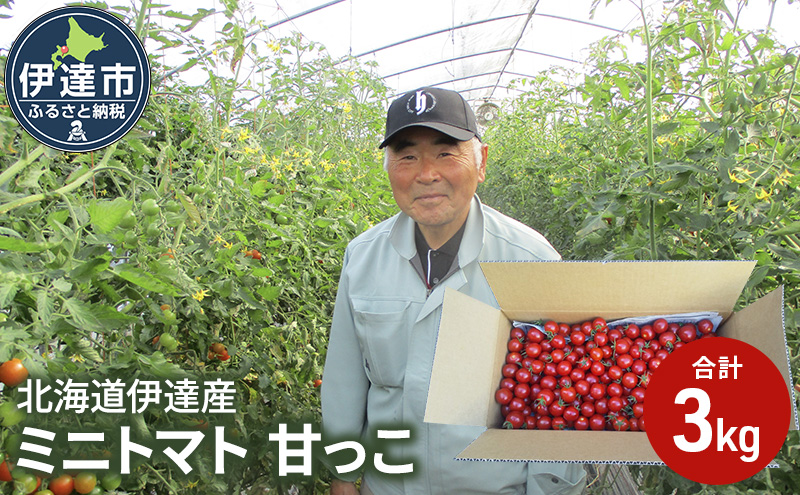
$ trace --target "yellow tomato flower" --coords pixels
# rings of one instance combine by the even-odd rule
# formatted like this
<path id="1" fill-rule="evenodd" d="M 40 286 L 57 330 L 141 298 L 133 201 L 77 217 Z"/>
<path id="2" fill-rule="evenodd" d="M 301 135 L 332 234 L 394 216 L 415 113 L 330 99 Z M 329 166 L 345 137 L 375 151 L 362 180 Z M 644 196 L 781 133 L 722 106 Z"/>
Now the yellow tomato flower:
<path id="1" fill-rule="evenodd" d="M 778 185 L 784 186 L 788 184 L 788 179 L 789 179 L 795 176 L 793 174 L 787 170 L 786 170 L 774 178 L 773 183 L 773 185 L 780 184 Z"/>
<path id="2" fill-rule="evenodd" d="M 759 200 L 767 200 L 771 197 L 772 193 L 773 192 L 768 192 L 763 188 L 762 187 L 760 192 L 756 194 L 756 198 Z"/>
<path id="3" fill-rule="evenodd" d="M 191 296 L 198 301 L 202 301 L 207 295 L 208 297 L 208 290 L 202 290 L 198 291 Z"/>
<path id="4" fill-rule="evenodd" d="M 732 171 L 728 170 L 728 173 L 730 180 L 736 183 L 742 184 L 747 182 L 752 172 L 748 170 L 738 167 Z M 741 177 L 737 175 L 735 171 L 738 171 L 747 176 L 745 177 Z"/>
<path id="5" fill-rule="evenodd" d="M 726 211 L 736 212 L 738 208 L 738 205 L 732 204 L 734 200 L 730 200 L 727 205 L 727 209 Z"/>

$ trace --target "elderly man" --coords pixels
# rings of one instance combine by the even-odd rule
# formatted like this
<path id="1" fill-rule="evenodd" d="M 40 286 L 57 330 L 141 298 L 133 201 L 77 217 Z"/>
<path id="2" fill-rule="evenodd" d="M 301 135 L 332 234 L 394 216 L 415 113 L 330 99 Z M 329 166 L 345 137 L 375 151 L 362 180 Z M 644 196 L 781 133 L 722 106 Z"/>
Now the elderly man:
<path id="1" fill-rule="evenodd" d="M 414 464 L 413 475 L 385 475 L 368 468 L 362 479 L 361 494 L 563 494 L 581 493 L 586 477 L 581 465 L 454 460 L 458 453 L 483 432 L 482 428 L 423 423 L 423 419 L 445 288 L 450 287 L 494 306 L 498 305 L 478 263 L 487 260 L 557 260 L 560 256 L 541 234 L 481 203 L 475 193 L 486 172 L 487 145 L 480 141 L 475 117 L 468 103 L 456 92 L 435 88 L 424 88 L 402 95 L 388 109 L 385 139 L 379 147 L 385 148 L 385 166 L 396 202 L 401 212 L 355 238 L 346 249 L 334 313 L 322 389 L 323 426 L 327 435 L 374 440 L 376 428 L 410 428 L 411 438 L 397 442 L 393 458 Z M 357 495 L 356 476 L 333 481 L 331 494 Z"/>

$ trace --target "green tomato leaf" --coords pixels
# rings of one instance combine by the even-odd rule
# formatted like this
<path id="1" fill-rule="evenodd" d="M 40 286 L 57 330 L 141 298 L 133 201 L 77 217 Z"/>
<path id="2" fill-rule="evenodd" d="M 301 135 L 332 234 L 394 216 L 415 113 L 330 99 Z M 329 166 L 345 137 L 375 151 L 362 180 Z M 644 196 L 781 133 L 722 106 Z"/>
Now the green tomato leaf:
<path id="1" fill-rule="evenodd" d="M 113 201 L 103 200 L 95 200 L 89 203 L 87 207 L 92 225 L 99 233 L 106 234 L 119 225 L 124 215 L 131 210 L 132 202 L 121 198 L 117 198 Z"/>
<path id="2" fill-rule="evenodd" d="M 73 322 L 73 326 L 88 331 L 101 332 L 105 330 L 100 321 L 93 312 L 94 308 L 90 305 L 73 297 L 66 300 L 63 306 L 72 317 Z"/>
<path id="3" fill-rule="evenodd" d="M 144 156 L 151 156 L 149 157 L 155 156 L 154 152 L 144 144 L 141 140 L 137 139 L 128 139 L 127 144 L 135 151 L 140 154 Z"/>
<path id="4" fill-rule="evenodd" d="M 322 217 L 319 217 L 314 220 L 314 224 L 318 227 L 323 228 L 327 227 L 335 223 L 336 221 L 335 219 Z"/>
<path id="5" fill-rule="evenodd" d="M 179 193 L 178 197 L 185 210 L 189 216 L 197 225 L 201 225 L 202 221 L 201 215 L 197 207 L 191 199 L 183 193 Z"/>
<path id="6" fill-rule="evenodd" d="M 88 339 L 80 338 L 82 339 L 73 340 L 69 338 L 66 338 L 67 343 L 73 353 L 96 363 L 104 362 L 97 350 Z"/>
<path id="7" fill-rule="evenodd" d="M 273 271 L 267 268 L 257 268 L 252 270 L 251 274 L 254 276 L 259 277 L 268 277 L 273 275 Z"/>
<path id="8" fill-rule="evenodd" d="M 150 373 L 159 378 L 174 379 L 187 376 L 187 372 L 174 363 L 168 362 L 162 352 L 157 351 L 150 356 L 140 355 L 138 357 L 140 361 L 147 369 Z"/>
<path id="9" fill-rule="evenodd" d="M 773 235 L 778 236 L 783 236 L 795 234 L 800 233 L 800 221 L 795 221 L 795 222 L 775 230 L 776 231 L 769 232 Z"/>
<path id="10" fill-rule="evenodd" d="M 734 36 L 732 32 L 728 31 L 723 37 L 722 42 L 719 46 L 720 51 L 726 51 L 730 49 L 733 44 L 734 40 Z"/>
<path id="11" fill-rule="evenodd" d="M 576 237 L 580 238 L 600 229 L 607 228 L 607 224 L 603 219 L 602 215 L 596 215 L 588 218 L 585 222 L 583 227 L 576 233 Z"/>
<path id="12" fill-rule="evenodd" d="M 26 253 L 36 253 L 45 251 L 57 245 L 57 243 L 44 242 L 40 243 L 29 242 L 21 239 L 13 238 L 6 236 L 0 236 L 0 251 L 12 251 Z"/>
<path id="13" fill-rule="evenodd" d="M 264 305 L 257 301 L 253 296 L 251 292 L 244 288 L 240 288 L 237 292 L 237 296 L 244 302 L 253 308 L 258 309 L 267 310 L 268 308 Z"/>
<path id="14" fill-rule="evenodd" d="M 266 191 L 272 187 L 270 183 L 264 180 L 261 180 L 254 183 L 251 187 L 250 192 L 252 196 L 259 198 L 263 197 L 266 193 Z"/>
<path id="15" fill-rule="evenodd" d="M 265 286 L 258 289 L 257 292 L 263 299 L 267 301 L 271 301 L 275 300 L 279 296 L 281 291 L 279 287 L 271 286 Z"/>
<path id="16" fill-rule="evenodd" d="M 88 282 L 97 274 L 109 268 L 110 264 L 110 255 L 106 255 L 98 258 L 92 258 L 73 269 L 70 273 L 70 278 L 78 282 Z"/>
<path id="17" fill-rule="evenodd" d="M 276 194 L 268 199 L 268 201 L 272 204 L 277 206 L 278 205 L 282 204 L 284 201 L 286 196 L 282 194 Z"/>
<path id="18" fill-rule="evenodd" d="M 151 292 L 159 293 L 172 296 L 176 296 L 179 291 L 175 286 L 162 280 L 147 272 L 138 268 L 130 266 L 126 264 L 116 265 L 113 271 L 117 276 Z"/>
<path id="19" fill-rule="evenodd" d="M 215 294 L 219 297 L 223 299 L 227 299 L 231 294 L 233 290 L 233 281 L 229 279 L 219 281 L 212 284 L 212 289 Z"/>
<path id="20" fill-rule="evenodd" d="M 89 172 L 89 168 L 86 164 L 82 164 L 71 172 L 65 182 L 65 186 L 71 183 L 88 172 Z"/>
<path id="21" fill-rule="evenodd" d="M 63 278 L 60 278 L 53 280 L 52 284 L 55 289 L 61 292 L 69 292 L 72 288 L 72 283 L 67 281 Z"/>
<path id="22" fill-rule="evenodd" d="M 0 308 L 4 308 L 8 306 L 11 302 L 18 291 L 18 286 L 6 283 L 4 284 L 0 284 Z"/>
<path id="23" fill-rule="evenodd" d="M 740 140 L 738 132 L 735 130 L 730 130 L 727 134 L 725 140 L 723 149 L 726 155 L 732 155 L 738 152 Z"/>
<path id="24" fill-rule="evenodd" d="M 666 122 L 658 125 L 654 130 L 654 136 L 659 136 L 667 134 L 670 134 L 676 130 L 680 127 L 680 122 Z"/>
<path id="25" fill-rule="evenodd" d="M 50 327 L 52 320 L 52 315 L 54 311 L 54 304 L 53 300 L 45 290 L 38 290 L 36 300 L 38 317 L 44 327 Z"/>

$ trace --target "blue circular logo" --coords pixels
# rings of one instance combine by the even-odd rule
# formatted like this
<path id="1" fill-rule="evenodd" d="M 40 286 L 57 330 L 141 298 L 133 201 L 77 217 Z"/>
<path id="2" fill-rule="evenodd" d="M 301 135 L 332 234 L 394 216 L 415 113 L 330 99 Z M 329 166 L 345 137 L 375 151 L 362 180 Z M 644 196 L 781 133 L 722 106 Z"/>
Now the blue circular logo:
<path id="1" fill-rule="evenodd" d="M 65 7 L 51 11 L 32 22 L 17 38 L 8 54 L 5 72 L 6 93 L 10 108 L 21 126 L 35 138 L 47 146 L 67 152 L 88 152 L 108 146 L 121 138 L 136 124 L 146 105 L 150 89 L 150 68 L 143 46 L 131 29 L 118 18 L 105 11 L 89 7 Z"/>

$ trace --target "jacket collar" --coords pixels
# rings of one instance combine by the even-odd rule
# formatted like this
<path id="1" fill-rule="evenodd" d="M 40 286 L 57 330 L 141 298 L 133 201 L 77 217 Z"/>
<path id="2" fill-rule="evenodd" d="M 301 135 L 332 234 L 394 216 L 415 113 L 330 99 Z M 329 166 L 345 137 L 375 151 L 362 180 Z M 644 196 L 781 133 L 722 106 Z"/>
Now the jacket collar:
<path id="1" fill-rule="evenodd" d="M 458 255 L 459 266 L 463 267 L 477 259 L 483 247 L 484 237 L 484 221 L 481 203 L 476 193 L 472 201 Z M 400 212 L 390 232 L 389 238 L 392 245 L 399 255 L 410 261 L 417 253 L 414 237 L 415 222 L 407 214 Z"/>

